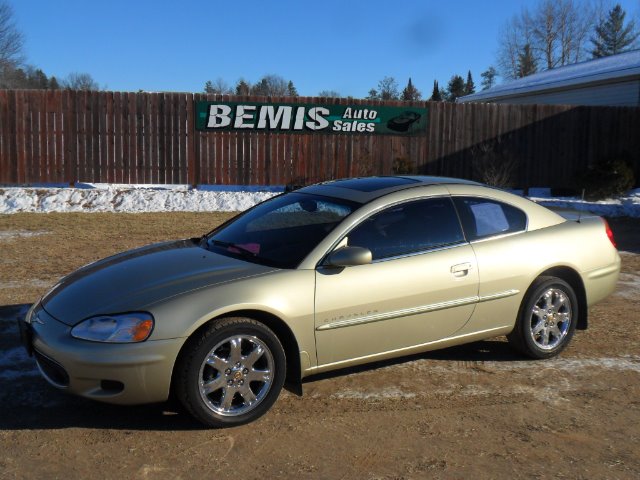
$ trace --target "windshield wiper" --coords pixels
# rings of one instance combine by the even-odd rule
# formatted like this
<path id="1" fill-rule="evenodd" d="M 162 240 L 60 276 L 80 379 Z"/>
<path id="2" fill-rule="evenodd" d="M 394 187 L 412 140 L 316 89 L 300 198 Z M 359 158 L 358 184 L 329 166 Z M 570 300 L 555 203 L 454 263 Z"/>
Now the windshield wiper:
<path id="1" fill-rule="evenodd" d="M 233 249 L 237 250 L 237 253 L 241 253 L 245 256 L 249 256 L 253 258 L 257 257 L 257 254 L 249 249 L 246 248 L 241 245 L 236 244 L 231 242 L 227 242 L 218 240 L 212 240 L 212 243 L 215 245 L 226 248 L 229 250 Z"/>

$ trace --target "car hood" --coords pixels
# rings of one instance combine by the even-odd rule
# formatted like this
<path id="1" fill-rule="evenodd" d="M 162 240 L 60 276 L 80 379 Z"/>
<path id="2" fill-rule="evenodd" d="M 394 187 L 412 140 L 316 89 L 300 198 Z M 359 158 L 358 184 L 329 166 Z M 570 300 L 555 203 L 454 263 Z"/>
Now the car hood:
<path id="1" fill-rule="evenodd" d="M 213 253 L 200 247 L 195 239 L 172 242 L 152 245 L 116 255 L 85 266 L 64 278 L 43 297 L 42 306 L 51 315 L 67 325 L 74 325 L 91 316 L 144 310 L 154 303 L 196 289 L 267 273 L 276 269 Z"/>

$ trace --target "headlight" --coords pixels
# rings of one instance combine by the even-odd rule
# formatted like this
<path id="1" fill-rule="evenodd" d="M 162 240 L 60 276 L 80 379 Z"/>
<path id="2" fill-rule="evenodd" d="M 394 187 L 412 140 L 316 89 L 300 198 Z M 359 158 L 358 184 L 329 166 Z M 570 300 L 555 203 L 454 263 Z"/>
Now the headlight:
<path id="1" fill-rule="evenodd" d="M 100 342 L 119 343 L 127 343 L 142 342 L 148 338 L 154 326 L 154 320 L 151 314 L 143 312 L 133 312 L 133 313 L 110 315 L 102 315 L 90 318 L 76 325 L 71 331 L 71 335 L 76 338 L 81 339 Z"/>

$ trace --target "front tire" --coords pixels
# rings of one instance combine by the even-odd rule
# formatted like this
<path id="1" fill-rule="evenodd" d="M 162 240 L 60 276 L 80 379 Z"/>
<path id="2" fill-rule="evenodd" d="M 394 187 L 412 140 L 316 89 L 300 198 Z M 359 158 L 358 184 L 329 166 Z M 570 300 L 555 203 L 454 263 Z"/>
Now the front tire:
<path id="1" fill-rule="evenodd" d="M 578 318 L 578 303 L 576 295 L 572 287 L 565 281 L 556 277 L 544 276 L 536 279 L 529 289 L 522 304 L 514 330 L 507 337 L 510 343 L 518 350 L 525 355 L 535 359 L 551 358 L 561 352 L 569 343 L 575 331 Z"/>
<path id="2" fill-rule="evenodd" d="M 286 362 L 284 350 L 276 335 L 262 323 L 246 318 L 228 318 L 213 322 L 200 334 L 189 341 L 178 363 L 175 389 L 177 397 L 191 415 L 204 424 L 213 427 L 223 427 L 239 425 L 253 421 L 263 415 L 275 402 L 281 390 L 285 378 Z"/>

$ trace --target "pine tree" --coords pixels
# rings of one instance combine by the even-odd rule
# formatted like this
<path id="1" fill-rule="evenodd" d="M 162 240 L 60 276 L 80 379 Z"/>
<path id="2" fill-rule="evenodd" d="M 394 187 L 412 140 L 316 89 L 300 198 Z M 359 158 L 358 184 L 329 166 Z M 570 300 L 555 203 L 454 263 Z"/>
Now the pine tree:
<path id="1" fill-rule="evenodd" d="M 446 96 L 447 101 L 451 102 L 455 102 L 457 98 L 458 98 L 464 95 L 465 87 L 465 81 L 461 76 L 457 75 L 453 75 L 450 80 L 447 87 Z"/>
<path id="2" fill-rule="evenodd" d="M 496 69 L 491 65 L 487 70 L 481 73 L 482 80 L 481 84 L 482 86 L 482 90 L 486 90 L 491 88 L 495 85 L 496 81 L 497 73 Z"/>
<path id="3" fill-rule="evenodd" d="M 608 16 L 599 23 L 595 28 L 595 37 L 590 38 L 595 47 L 591 52 L 594 58 L 598 58 L 625 52 L 633 48 L 634 44 L 640 33 L 636 30 L 634 20 L 629 21 L 626 26 L 624 24 L 626 13 L 618 3 L 614 8 L 608 12 Z"/>
<path id="4" fill-rule="evenodd" d="M 411 78 L 409 78 L 407 86 L 403 90 L 400 98 L 404 101 L 420 101 L 422 97 L 421 93 L 418 89 L 413 86 Z"/>
<path id="5" fill-rule="evenodd" d="M 439 88 L 438 81 L 434 79 L 434 84 L 433 88 L 432 95 L 429 100 L 432 101 L 443 101 L 443 97 L 441 89 Z"/>
<path id="6" fill-rule="evenodd" d="M 54 75 L 49 79 L 49 83 L 48 88 L 52 90 L 56 90 L 60 88 L 59 83 Z"/>
<path id="7" fill-rule="evenodd" d="M 296 88 L 291 80 L 288 82 L 287 89 L 287 95 L 293 97 L 297 97 L 298 95 L 297 89 Z"/>
<path id="8" fill-rule="evenodd" d="M 475 93 L 475 86 L 470 69 L 468 72 L 467 78 L 464 89 L 464 95 L 467 95 Z"/>
<path id="9" fill-rule="evenodd" d="M 522 51 L 518 56 L 517 74 L 518 78 L 522 78 L 537 72 L 537 62 L 533 54 L 530 44 L 525 44 Z"/>
<path id="10" fill-rule="evenodd" d="M 240 79 L 237 83 L 235 87 L 235 94 L 238 95 L 246 95 L 244 96 L 250 95 L 251 91 L 251 87 L 250 84 L 243 79 Z"/>
<path id="11" fill-rule="evenodd" d="M 215 93 L 215 88 L 214 90 L 213 84 L 211 80 L 208 80 L 205 84 L 204 89 L 204 93 L 210 94 Z"/>

